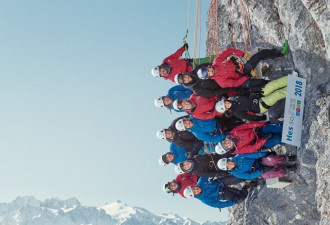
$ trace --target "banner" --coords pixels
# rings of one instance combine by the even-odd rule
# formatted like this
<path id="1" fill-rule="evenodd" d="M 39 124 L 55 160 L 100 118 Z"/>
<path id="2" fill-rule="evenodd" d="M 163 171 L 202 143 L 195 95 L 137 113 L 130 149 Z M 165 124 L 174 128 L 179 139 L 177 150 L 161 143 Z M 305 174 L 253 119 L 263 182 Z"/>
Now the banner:
<path id="1" fill-rule="evenodd" d="M 301 143 L 302 124 L 303 118 L 304 101 L 306 84 L 306 80 L 302 78 L 296 76 L 296 72 L 293 72 L 293 74 L 288 76 L 288 81 L 286 97 L 285 106 L 284 121 L 283 123 L 282 142 L 295 146 L 300 147 Z"/>

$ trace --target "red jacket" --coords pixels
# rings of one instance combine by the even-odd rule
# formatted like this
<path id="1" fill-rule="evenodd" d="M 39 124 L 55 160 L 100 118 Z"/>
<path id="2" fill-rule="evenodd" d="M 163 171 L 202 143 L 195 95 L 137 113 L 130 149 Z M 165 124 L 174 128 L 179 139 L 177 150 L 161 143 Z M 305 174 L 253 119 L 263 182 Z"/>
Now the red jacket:
<path id="1" fill-rule="evenodd" d="M 212 119 L 216 116 L 220 116 L 223 114 L 218 112 L 217 112 L 215 108 L 215 105 L 218 100 L 218 98 L 216 97 L 205 97 L 197 96 L 196 94 L 192 94 L 189 99 L 191 103 L 195 104 L 195 108 L 191 110 L 186 110 L 186 112 L 196 118 L 201 120 Z"/>
<path id="2" fill-rule="evenodd" d="M 238 87 L 242 85 L 248 78 L 247 76 L 243 76 L 241 77 L 239 73 L 237 73 L 235 64 L 232 60 L 228 59 L 227 58 L 232 55 L 240 56 L 244 56 L 244 52 L 240 50 L 234 49 L 230 49 L 230 48 L 225 50 L 216 57 L 212 65 L 215 70 L 214 76 L 211 76 L 210 79 L 214 79 L 222 88 L 234 87 Z M 241 67 L 240 73 L 243 74 L 243 70 Z"/>
<path id="3" fill-rule="evenodd" d="M 184 198 L 185 198 L 183 193 L 185 189 L 189 186 L 193 186 L 196 185 L 198 178 L 198 176 L 194 174 L 183 173 L 185 174 L 179 174 L 176 178 L 175 180 L 182 185 L 179 191 L 177 192 Z"/>
<path id="4" fill-rule="evenodd" d="M 233 129 L 230 133 L 231 138 L 237 139 L 236 144 L 236 148 L 233 154 L 239 154 L 252 153 L 257 151 L 258 150 L 265 144 L 266 140 L 262 138 L 261 138 L 255 133 L 254 128 L 257 128 L 262 127 L 266 125 L 266 122 L 248 122 L 250 123 L 240 125 Z"/>
<path id="5" fill-rule="evenodd" d="M 192 71 L 192 67 L 188 62 L 188 67 L 185 59 L 180 58 L 183 53 L 186 50 L 184 49 L 186 48 L 182 47 L 179 49 L 174 53 L 163 60 L 163 63 L 165 63 L 169 65 L 171 69 L 170 74 L 169 72 L 168 77 L 162 77 L 166 80 L 170 79 L 172 82 L 176 82 L 174 80 L 175 75 L 179 74 L 180 73 L 190 73 L 188 72 Z"/>

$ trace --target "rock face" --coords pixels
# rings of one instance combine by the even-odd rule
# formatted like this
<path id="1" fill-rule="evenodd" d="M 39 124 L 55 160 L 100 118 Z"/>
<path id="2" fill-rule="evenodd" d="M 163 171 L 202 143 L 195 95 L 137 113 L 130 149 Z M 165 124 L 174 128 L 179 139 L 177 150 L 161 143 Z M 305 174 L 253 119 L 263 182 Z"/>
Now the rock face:
<path id="1" fill-rule="evenodd" d="M 302 134 L 301 147 L 297 152 L 299 169 L 293 177 L 293 184 L 283 189 L 268 189 L 263 186 L 253 189 L 245 203 L 229 209 L 229 219 L 228 224 L 280 224 L 330 224 L 329 189 L 330 175 L 329 158 L 330 160 L 329 126 L 330 82 L 329 66 L 330 44 L 329 40 L 330 14 L 328 1 L 320 0 L 298 0 L 288 1 L 280 0 L 276 1 L 270 0 L 259 1 L 255 0 L 245 1 L 241 0 L 219 1 L 213 0 L 210 5 L 207 42 L 208 54 L 214 54 L 218 43 L 218 53 L 228 47 L 235 47 L 236 43 L 239 49 L 250 51 L 249 32 L 251 39 L 252 50 L 258 47 L 268 48 L 276 46 L 280 47 L 287 38 L 291 49 L 291 55 L 265 62 L 271 66 L 265 76 L 271 79 L 279 77 L 289 73 L 294 69 L 298 71 L 300 76 L 307 80 L 303 129 Z M 286 152 L 292 151 L 292 147 L 286 145 L 277 150 Z M 233 30 L 232 34 L 228 28 L 228 23 L 231 23 Z M 246 24 L 248 20 L 251 24 L 250 32 Z M 218 22 L 214 19 L 214 15 L 218 15 Z M 234 37 L 235 42 L 229 38 Z"/>

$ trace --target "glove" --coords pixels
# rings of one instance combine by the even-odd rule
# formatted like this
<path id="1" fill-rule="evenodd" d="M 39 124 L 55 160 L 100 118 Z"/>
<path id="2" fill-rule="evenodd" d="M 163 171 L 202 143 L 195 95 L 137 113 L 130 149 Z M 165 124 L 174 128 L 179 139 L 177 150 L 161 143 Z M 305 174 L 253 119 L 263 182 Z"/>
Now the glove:
<path id="1" fill-rule="evenodd" d="M 272 137 L 272 133 L 268 133 L 264 135 L 263 138 L 263 139 L 267 140 L 271 138 Z"/>
<path id="2" fill-rule="evenodd" d="M 263 121 L 267 120 L 267 116 L 265 115 L 259 116 L 259 120 L 258 118 L 259 121 Z"/>
<path id="3" fill-rule="evenodd" d="M 189 46 L 188 47 L 188 43 L 186 43 L 182 46 L 186 49 L 184 50 L 188 50 Z"/>
<path id="4" fill-rule="evenodd" d="M 250 60 L 251 56 L 249 53 L 244 53 L 243 58 L 247 60 L 248 62 Z"/>
<path id="5" fill-rule="evenodd" d="M 250 73 L 252 77 L 258 77 L 258 74 L 256 69 L 253 69 L 253 71 L 252 69 Z"/>

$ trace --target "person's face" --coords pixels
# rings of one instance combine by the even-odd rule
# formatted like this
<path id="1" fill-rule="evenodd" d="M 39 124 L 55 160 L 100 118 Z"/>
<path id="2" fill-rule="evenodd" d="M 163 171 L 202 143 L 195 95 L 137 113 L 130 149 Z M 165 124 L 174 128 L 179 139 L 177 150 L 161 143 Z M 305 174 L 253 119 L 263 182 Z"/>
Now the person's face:
<path id="1" fill-rule="evenodd" d="M 183 81 L 185 84 L 190 82 L 192 79 L 188 74 L 185 74 L 183 77 Z"/>
<path id="2" fill-rule="evenodd" d="M 172 162 L 174 159 L 174 154 L 166 154 L 166 159 L 168 162 Z"/>
<path id="3" fill-rule="evenodd" d="M 189 170 L 191 168 L 192 164 L 191 162 L 186 161 L 184 162 L 183 163 L 183 169 L 185 170 Z"/>
<path id="4" fill-rule="evenodd" d="M 227 149 L 231 149 L 233 146 L 233 141 L 227 138 L 226 138 L 223 142 L 225 148 Z"/>
<path id="5" fill-rule="evenodd" d="M 213 76 L 215 71 L 213 67 L 208 67 L 207 72 L 207 73 L 209 77 Z"/>
<path id="6" fill-rule="evenodd" d="M 173 134 L 174 133 L 170 130 L 165 130 L 165 134 L 167 139 L 172 138 Z"/>
<path id="7" fill-rule="evenodd" d="M 236 167 L 236 163 L 232 161 L 228 160 L 226 166 L 227 164 L 227 169 L 230 170 L 234 169 Z"/>
<path id="8" fill-rule="evenodd" d="M 226 110 L 230 109 L 230 108 L 232 105 L 232 103 L 228 101 L 224 101 L 224 105 Z"/>
<path id="9" fill-rule="evenodd" d="M 163 97 L 163 102 L 165 106 L 167 106 L 171 104 L 172 104 L 173 100 L 171 99 L 167 96 Z"/>
<path id="10" fill-rule="evenodd" d="M 169 186 L 169 187 L 171 191 L 175 191 L 178 187 L 178 184 L 174 182 L 171 182 Z"/>
<path id="11" fill-rule="evenodd" d="M 161 77 L 166 77 L 168 74 L 168 70 L 165 68 L 159 68 L 159 73 Z"/>
<path id="12" fill-rule="evenodd" d="M 201 193 L 202 189 L 201 188 L 197 186 L 193 186 L 192 189 L 192 193 L 193 191 L 194 196 L 196 196 Z"/>
<path id="13" fill-rule="evenodd" d="M 192 127 L 193 125 L 192 121 L 190 120 L 184 120 L 183 123 L 185 128 L 188 129 Z"/>
<path id="14" fill-rule="evenodd" d="M 192 108 L 192 104 L 188 101 L 187 100 L 183 100 L 182 103 L 182 109 L 187 110 L 191 109 Z"/>

